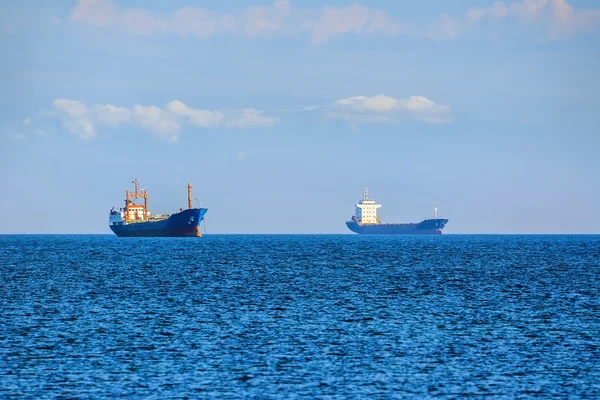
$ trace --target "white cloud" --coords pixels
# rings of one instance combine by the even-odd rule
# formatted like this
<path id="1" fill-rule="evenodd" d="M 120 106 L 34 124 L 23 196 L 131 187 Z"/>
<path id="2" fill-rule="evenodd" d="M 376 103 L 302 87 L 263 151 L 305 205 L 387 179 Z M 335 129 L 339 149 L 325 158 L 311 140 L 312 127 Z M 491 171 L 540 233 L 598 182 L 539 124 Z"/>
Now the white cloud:
<path id="1" fill-rule="evenodd" d="M 276 122 L 276 118 L 266 115 L 263 111 L 250 108 L 235 112 L 226 112 L 193 108 L 178 100 L 170 101 L 165 107 L 136 105 L 131 109 L 116 106 L 109 104 L 95 104 L 91 109 L 79 101 L 68 99 L 58 99 L 53 102 L 54 112 L 41 111 L 39 115 L 43 118 L 58 116 L 68 131 L 79 136 L 84 139 L 90 139 L 96 136 L 96 125 L 102 125 L 114 128 L 126 124 L 132 123 L 157 136 L 177 143 L 183 124 L 186 122 L 193 126 L 204 128 L 224 126 L 242 128 L 257 126 L 262 127 L 273 126 Z"/>
<path id="2" fill-rule="evenodd" d="M 119 107 L 114 106 L 109 104 L 105 105 L 100 104 L 96 104 L 94 108 L 98 120 L 110 126 L 117 126 L 122 124 L 131 122 L 131 112 L 127 108 Z"/>
<path id="3" fill-rule="evenodd" d="M 170 21 L 163 22 L 165 31 L 173 31 L 183 36 L 192 35 L 192 36 L 203 37 L 216 33 L 218 26 L 217 16 L 205 9 L 193 7 L 185 7 L 176 11 Z M 135 25 L 137 21 L 133 20 L 131 24 Z"/>
<path id="4" fill-rule="evenodd" d="M 474 24 L 481 22 L 484 18 L 501 19 L 511 16 L 523 19 L 531 19 L 538 15 L 546 9 L 548 4 L 548 0 L 525 0 L 521 2 L 516 2 L 508 5 L 501 1 L 497 1 L 489 6 L 481 8 L 473 8 L 468 10 L 466 14 L 467 20 L 469 23 Z"/>
<path id="5" fill-rule="evenodd" d="M 550 35 L 553 37 L 562 37 L 584 32 L 588 32 L 600 26 L 600 9 L 588 9 L 576 10 L 568 4 L 566 0 L 553 0 L 553 13 L 554 23 L 550 29 Z"/>
<path id="6" fill-rule="evenodd" d="M 377 95 L 372 97 L 359 96 L 355 96 L 342 99 L 335 102 L 334 105 L 339 106 L 346 107 L 346 108 L 361 112 L 368 111 L 381 112 L 388 111 L 394 108 L 399 101 L 389 96 L 381 95 Z"/>
<path id="7" fill-rule="evenodd" d="M 94 126 L 88 116 L 88 109 L 84 104 L 78 101 L 66 99 L 58 99 L 53 102 L 53 106 L 59 113 L 63 122 L 64 127 L 70 132 L 77 135 L 83 139 L 90 139 L 96 136 Z"/>
<path id="8" fill-rule="evenodd" d="M 29 126 L 31 123 L 31 117 L 27 117 L 29 118 L 24 119 L 22 122 L 24 126 Z"/>
<path id="9" fill-rule="evenodd" d="M 143 35 L 152 33 L 156 30 L 164 30 L 165 26 L 161 26 L 161 22 L 157 20 L 147 11 L 140 9 L 129 9 L 122 12 L 113 23 L 117 23 L 119 25 L 128 29 L 131 33 Z"/>
<path id="10" fill-rule="evenodd" d="M 429 25 L 424 31 L 423 36 L 430 39 L 437 40 L 454 39 L 460 35 L 461 26 L 461 22 L 459 19 L 446 15 L 442 15 L 442 16 Z"/>
<path id="11" fill-rule="evenodd" d="M 92 26 L 98 26 L 96 27 L 112 25 L 118 17 L 119 13 L 118 9 L 113 4 L 111 0 L 79 0 L 74 8 L 71 12 L 70 19 L 75 22 L 82 22 Z"/>
<path id="12" fill-rule="evenodd" d="M 248 36 L 294 33 L 309 30 L 313 43 L 324 43 L 332 36 L 353 33 L 365 33 L 380 32 L 392 34 L 408 33 L 407 25 L 396 22 L 383 10 L 365 7 L 356 3 L 345 7 L 326 6 L 319 10 L 302 9 L 294 8 L 289 0 L 276 0 L 265 6 L 251 6 L 239 12 L 233 13 L 221 13 L 198 7 L 188 6 L 177 9 L 169 14 L 154 14 L 146 10 L 129 8 L 121 9 L 111 0 L 79 0 L 71 12 L 70 21 L 96 27 L 119 27 L 136 34 L 148 34 L 160 32 L 170 32 L 185 36 L 207 37 L 214 34 L 240 32 Z"/>
<path id="13" fill-rule="evenodd" d="M 169 32 L 187 36 L 205 37 L 213 34 L 236 31 L 239 25 L 244 26 L 244 31 L 249 35 L 255 35 L 259 33 L 278 31 L 282 26 L 291 9 L 290 3 L 286 0 L 277 0 L 270 6 L 258 7 L 254 6 L 236 15 L 216 12 L 200 7 L 188 6 L 182 7 L 169 14 L 154 14 L 143 9 L 135 8 L 122 9 L 116 6 L 112 0 L 79 0 L 71 12 L 70 17 L 71 22 L 86 24 L 93 27 L 107 27 L 116 26 L 137 34 L 148 34 L 158 32 Z"/>
<path id="14" fill-rule="evenodd" d="M 78 101 L 74 100 L 64 99 L 56 99 L 53 103 L 54 108 L 58 111 L 68 115 L 72 117 L 77 118 L 85 117 L 88 111 L 86 106 L 82 103 Z"/>
<path id="15" fill-rule="evenodd" d="M 96 135 L 95 130 L 93 124 L 90 120 L 85 118 L 79 119 L 69 119 L 64 122 L 64 125 L 68 131 L 79 136 L 83 139 L 93 139 Z"/>
<path id="16" fill-rule="evenodd" d="M 514 18 L 525 24 L 537 23 L 545 25 L 550 37 L 557 38 L 591 30 L 600 26 L 600 9 L 576 9 L 565 0 L 523 0 L 508 4 L 498 1 L 487 7 L 469 9 L 466 14 L 467 21 L 472 25 L 480 23 L 485 19 L 502 20 L 509 18 Z"/>
<path id="17" fill-rule="evenodd" d="M 174 33 L 184 36 L 206 37 L 214 34 L 239 33 L 252 37 L 259 35 L 292 34 L 307 31 L 315 44 L 327 42 L 331 37 L 349 34 L 380 33 L 395 35 L 401 34 L 413 37 L 422 37 L 436 40 L 457 38 L 462 34 L 465 27 L 477 25 L 487 19 L 499 21 L 514 17 L 525 24 L 534 23 L 544 23 L 551 38 L 592 30 L 600 26 L 600 9 L 575 9 L 565 0 L 524 0 L 509 2 L 490 0 L 490 6 L 470 9 L 458 16 L 442 15 L 421 26 L 401 22 L 394 19 L 384 10 L 362 6 L 357 3 L 342 7 L 326 6 L 320 9 L 295 8 L 289 0 L 275 0 L 270 5 L 249 7 L 232 13 L 224 13 L 194 6 L 185 6 L 168 13 L 155 13 L 139 8 L 119 8 L 113 0 L 79 0 L 71 12 L 69 21 L 96 27 L 117 27 L 135 34 Z M 297 1 L 300 6 L 304 3 Z"/>
<path id="18" fill-rule="evenodd" d="M 344 121 L 350 125 L 354 129 L 358 129 L 359 125 L 364 124 L 393 124 L 397 119 L 397 115 L 385 115 L 379 114 L 359 113 L 341 109 L 328 112 L 325 114 L 326 118 Z"/>
<path id="19" fill-rule="evenodd" d="M 131 122 L 131 112 L 126 108 L 118 107 L 108 104 L 97 104 L 90 110 L 86 105 L 79 101 L 67 99 L 62 99 L 57 99 L 53 102 L 53 106 L 63 122 L 64 127 L 70 132 L 79 136 L 84 139 L 90 139 L 96 136 L 95 124 L 102 124 L 114 127 Z M 41 112 L 41 116 L 52 116 L 54 113 Z"/>
<path id="20" fill-rule="evenodd" d="M 246 159 L 246 154 L 244 150 L 240 150 L 237 154 L 237 160 L 242 161 Z"/>
<path id="21" fill-rule="evenodd" d="M 138 105 L 135 105 L 133 111 L 133 118 L 134 122 L 153 133 L 170 141 L 174 142 L 178 141 L 178 134 L 181 127 L 180 120 L 172 113 L 155 106 L 150 106 L 146 107 Z"/>
<path id="22" fill-rule="evenodd" d="M 303 111 L 308 111 L 306 112 L 313 111 L 314 111 L 318 109 L 319 107 L 312 105 L 308 105 L 303 108 Z"/>
<path id="23" fill-rule="evenodd" d="M 235 117 L 231 120 L 227 122 L 227 126 L 234 127 L 242 128 L 253 127 L 270 127 L 276 124 L 277 120 L 273 117 L 264 115 L 264 111 L 253 109 L 243 109 L 241 114 Z"/>
<path id="24" fill-rule="evenodd" d="M 289 1 L 285 0 L 276 0 L 272 6 L 253 6 L 248 8 L 244 14 L 245 30 L 248 35 L 253 36 L 260 33 L 270 33 L 279 31 L 283 28 L 287 18 L 290 16 L 292 10 Z"/>
<path id="25" fill-rule="evenodd" d="M 179 101 L 176 100 L 171 102 L 167 105 L 167 109 L 174 114 L 181 117 L 187 117 L 190 123 L 197 126 L 204 127 L 217 126 L 224 120 L 225 116 L 222 112 L 217 111 L 205 110 L 191 108 Z"/>
<path id="26" fill-rule="evenodd" d="M 407 99 L 399 101 L 400 108 L 410 113 L 420 120 L 432 123 L 442 123 L 451 122 L 450 109 L 448 106 L 441 104 L 437 104 L 425 97 L 421 96 L 412 96 Z"/>
<path id="27" fill-rule="evenodd" d="M 450 108 L 442 104 L 438 104 L 423 96 L 412 96 L 406 99 L 398 99 L 385 95 L 382 94 L 369 97 L 365 96 L 354 96 L 338 100 L 333 103 L 332 110 L 325 115 L 329 118 L 343 120 L 353 125 L 357 125 L 361 123 L 392 123 L 403 118 L 411 117 L 421 121 L 432 123 L 445 123 L 451 121 L 450 112 Z"/>
<path id="28" fill-rule="evenodd" d="M 17 134 L 12 135 L 13 139 L 18 140 L 24 140 L 26 137 L 26 135 L 21 133 Z"/>
<path id="29" fill-rule="evenodd" d="M 389 33 L 398 33 L 403 30 L 400 25 L 392 20 L 387 13 L 381 10 L 364 7 L 356 3 L 346 7 L 341 7 L 325 6 L 317 21 L 308 21 L 304 24 L 312 29 L 312 41 L 315 43 L 321 43 L 327 41 L 330 36 L 350 33 L 371 32 L 379 31 Z"/>

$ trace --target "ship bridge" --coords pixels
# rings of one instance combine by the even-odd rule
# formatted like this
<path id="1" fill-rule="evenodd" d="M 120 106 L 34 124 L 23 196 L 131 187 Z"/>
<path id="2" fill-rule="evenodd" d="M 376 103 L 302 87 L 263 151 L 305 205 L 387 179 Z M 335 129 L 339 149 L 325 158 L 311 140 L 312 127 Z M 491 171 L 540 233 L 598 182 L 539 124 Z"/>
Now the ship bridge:
<path id="1" fill-rule="evenodd" d="M 377 209 L 381 207 L 381 204 L 377 204 L 374 200 L 369 200 L 369 189 L 365 188 L 363 191 L 363 199 L 358 202 L 355 207 L 355 215 L 359 223 L 364 224 L 376 224 L 381 223 L 377 215 Z"/>

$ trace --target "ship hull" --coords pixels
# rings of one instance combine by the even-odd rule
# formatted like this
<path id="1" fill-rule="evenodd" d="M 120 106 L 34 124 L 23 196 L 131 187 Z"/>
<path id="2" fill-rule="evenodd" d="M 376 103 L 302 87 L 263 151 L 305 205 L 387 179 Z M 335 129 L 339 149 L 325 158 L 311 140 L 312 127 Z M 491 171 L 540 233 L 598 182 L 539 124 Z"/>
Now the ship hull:
<path id="1" fill-rule="evenodd" d="M 351 231 L 358 234 L 392 235 L 437 235 L 442 234 L 442 231 L 448 221 L 447 219 L 426 219 L 419 223 L 393 224 L 359 224 L 356 220 L 347 221 L 346 224 Z"/>
<path id="2" fill-rule="evenodd" d="M 142 222 L 126 224 L 121 224 L 117 223 L 108 225 L 114 234 L 120 237 L 194 237 L 201 236 L 199 226 L 207 210 L 206 208 L 196 208 L 194 209 L 187 209 L 172 215 L 167 219 L 154 222 Z"/>

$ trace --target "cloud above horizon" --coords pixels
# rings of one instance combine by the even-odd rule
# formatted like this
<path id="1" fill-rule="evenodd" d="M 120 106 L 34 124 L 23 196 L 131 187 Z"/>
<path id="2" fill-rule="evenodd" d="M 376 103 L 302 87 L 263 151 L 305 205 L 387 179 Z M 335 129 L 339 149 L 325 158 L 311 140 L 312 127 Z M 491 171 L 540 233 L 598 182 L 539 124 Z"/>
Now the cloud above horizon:
<path id="1" fill-rule="evenodd" d="M 357 3 L 344 7 L 325 6 L 322 11 L 306 10 L 293 8 L 289 0 L 277 0 L 267 6 L 251 6 L 243 10 L 232 13 L 220 13 L 200 7 L 188 6 L 182 7 L 167 15 L 159 15 L 140 8 L 120 8 L 111 0 L 79 0 L 70 13 L 70 21 L 96 27 L 119 27 L 135 34 L 174 33 L 184 37 L 189 36 L 204 37 L 221 33 L 241 33 L 253 38 L 258 35 L 289 34 L 304 30 L 310 31 L 314 43 L 324 43 L 330 36 L 341 35 L 352 32 L 371 32 L 380 31 L 390 33 L 398 33 L 401 29 L 385 11 L 362 6 Z"/>
<path id="2" fill-rule="evenodd" d="M 507 3 L 498 0 L 486 7 L 467 9 L 463 15 L 454 17 L 443 13 L 428 24 L 420 25 L 396 20 L 384 10 L 363 6 L 356 2 L 346 6 L 336 6 L 326 5 L 320 9 L 305 9 L 293 7 L 290 0 L 276 0 L 271 5 L 250 7 L 229 13 L 219 12 L 200 7 L 190 6 L 181 7 L 169 13 L 155 13 L 142 8 L 122 8 L 117 6 L 113 0 L 79 0 L 70 13 L 70 22 L 97 28 L 120 28 L 135 34 L 169 33 L 187 37 L 192 36 L 202 38 L 217 34 L 242 34 L 248 37 L 297 34 L 304 31 L 308 32 L 314 44 L 326 43 L 331 37 L 355 33 L 380 33 L 428 38 L 436 40 L 457 38 L 487 19 L 498 20 L 515 19 L 526 25 L 537 24 L 543 26 L 550 38 L 557 38 L 592 30 L 600 26 L 600 9 L 576 9 L 565 0 L 524 0 Z"/>
<path id="3" fill-rule="evenodd" d="M 446 105 L 438 104 L 423 96 L 414 95 L 406 99 L 398 99 L 382 94 L 369 97 L 360 95 L 344 98 L 334 102 L 326 114 L 326 118 L 342 120 L 356 127 L 361 124 L 370 123 L 394 123 L 409 118 L 428 123 L 448 123 L 452 121 L 450 113 L 450 108 Z"/>
<path id="4" fill-rule="evenodd" d="M 468 24 L 473 25 L 481 23 L 486 20 L 494 20 L 499 21 L 512 18 L 526 25 L 531 24 L 542 24 L 546 27 L 549 38 L 557 38 L 590 31 L 600 26 L 600 9 L 576 9 L 565 0 L 523 0 L 508 4 L 502 1 L 497 1 L 488 7 L 468 9 L 466 16 Z"/>
<path id="5" fill-rule="evenodd" d="M 99 104 L 89 107 L 82 102 L 75 100 L 62 98 L 54 100 L 52 104 L 53 111 L 40 111 L 40 118 L 56 117 L 60 119 L 65 129 L 71 133 L 83 139 L 89 140 L 98 136 L 96 126 L 105 126 L 114 128 L 125 124 L 134 124 L 158 137 L 174 142 L 178 141 L 180 132 L 184 123 L 201 128 L 219 127 L 242 128 L 274 126 L 277 122 L 277 118 L 263 114 L 262 110 L 250 109 L 244 109 L 240 111 L 224 111 L 198 109 L 190 107 L 178 100 L 171 101 L 163 108 L 152 105 L 148 106 L 134 105 L 131 109 L 124 107 L 119 107 L 109 104 Z M 27 121 L 31 123 L 32 116 Z"/>

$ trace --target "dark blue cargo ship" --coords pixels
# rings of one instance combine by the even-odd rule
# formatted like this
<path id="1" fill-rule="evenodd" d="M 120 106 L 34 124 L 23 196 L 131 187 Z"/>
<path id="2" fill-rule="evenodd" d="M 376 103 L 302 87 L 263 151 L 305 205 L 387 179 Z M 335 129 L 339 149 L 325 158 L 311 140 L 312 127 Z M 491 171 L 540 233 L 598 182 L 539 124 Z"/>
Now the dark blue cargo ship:
<path id="1" fill-rule="evenodd" d="M 437 217 L 437 208 L 434 208 L 434 219 L 426 219 L 418 223 L 382 223 L 377 215 L 377 209 L 382 206 L 376 203 L 368 198 L 368 189 L 364 189 L 363 194 L 363 198 L 355 207 L 355 214 L 346 224 L 351 231 L 360 234 L 388 234 L 393 235 L 430 234 L 441 234 L 443 229 L 448 222 L 448 219 Z"/>
<path id="2" fill-rule="evenodd" d="M 118 211 L 113 208 L 110 212 L 109 217 L 109 226 L 113 233 L 120 237 L 202 237 L 199 226 L 207 210 L 206 208 L 192 208 L 191 184 L 188 184 L 188 209 L 182 209 L 178 212 L 173 214 L 150 214 L 148 210 L 148 198 L 146 188 L 140 191 L 137 179 L 133 182 L 135 185 L 135 192 L 126 191 L 125 207 Z M 136 198 L 144 198 L 144 205 L 140 205 L 133 203 Z"/>

